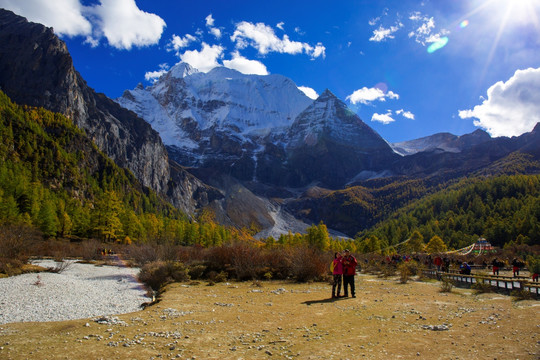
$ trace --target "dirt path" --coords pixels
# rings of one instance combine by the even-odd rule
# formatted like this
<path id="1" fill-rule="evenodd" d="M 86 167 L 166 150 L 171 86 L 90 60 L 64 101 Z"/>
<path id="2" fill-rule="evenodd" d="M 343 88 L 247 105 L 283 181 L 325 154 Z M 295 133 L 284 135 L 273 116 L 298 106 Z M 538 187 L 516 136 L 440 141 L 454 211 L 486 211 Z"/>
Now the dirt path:
<path id="1" fill-rule="evenodd" d="M 387 280 L 362 275 L 357 277 L 357 298 L 329 300 L 330 287 L 322 283 L 296 284 L 281 282 L 265 282 L 261 288 L 249 283 L 218 284 L 214 286 L 178 284 L 171 285 L 160 303 L 140 312 L 118 316 L 118 320 L 107 319 L 101 325 L 92 320 L 71 321 L 52 323 L 8 324 L 0 327 L 0 358 L 5 359 L 67 359 L 141 359 L 164 358 L 199 359 L 472 359 L 538 359 L 540 352 L 540 301 L 513 302 L 511 297 L 498 294 L 474 295 L 471 290 L 456 289 L 451 293 L 441 293 L 438 282 L 412 282 L 400 285 L 395 279 Z"/>

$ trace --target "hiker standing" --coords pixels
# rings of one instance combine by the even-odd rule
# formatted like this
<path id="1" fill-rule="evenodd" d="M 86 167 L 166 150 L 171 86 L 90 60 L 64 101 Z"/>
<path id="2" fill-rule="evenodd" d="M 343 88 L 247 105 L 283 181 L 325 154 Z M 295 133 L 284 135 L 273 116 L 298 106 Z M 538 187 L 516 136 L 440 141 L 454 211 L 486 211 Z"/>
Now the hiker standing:
<path id="1" fill-rule="evenodd" d="M 524 266 L 524 263 L 520 260 L 518 258 L 514 258 L 511 263 L 513 267 L 513 276 L 515 277 L 519 276 L 520 269 Z"/>
<path id="2" fill-rule="evenodd" d="M 331 266 L 333 277 L 332 294 L 332 298 L 336 298 L 340 297 L 342 281 L 343 270 L 342 257 L 340 253 L 336 252 L 334 256 L 334 259 Z M 336 290 L 337 287 L 337 292 Z"/>
<path id="3" fill-rule="evenodd" d="M 348 285 L 350 285 L 351 293 L 352 297 L 355 298 L 355 287 L 354 278 L 356 271 L 357 261 L 355 257 L 351 255 L 348 249 L 344 249 L 344 257 L 342 258 L 343 270 L 344 294 L 345 297 L 348 297 Z"/>
<path id="4" fill-rule="evenodd" d="M 501 264 L 497 257 L 492 262 L 492 269 L 493 275 L 499 275 L 500 264 Z"/>
<path id="5" fill-rule="evenodd" d="M 433 262 L 436 266 L 437 267 L 437 271 L 440 272 L 441 270 L 441 266 L 443 265 L 443 261 L 441 257 L 440 256 L 436 256 L 436 257 L 433 261 Z"/>

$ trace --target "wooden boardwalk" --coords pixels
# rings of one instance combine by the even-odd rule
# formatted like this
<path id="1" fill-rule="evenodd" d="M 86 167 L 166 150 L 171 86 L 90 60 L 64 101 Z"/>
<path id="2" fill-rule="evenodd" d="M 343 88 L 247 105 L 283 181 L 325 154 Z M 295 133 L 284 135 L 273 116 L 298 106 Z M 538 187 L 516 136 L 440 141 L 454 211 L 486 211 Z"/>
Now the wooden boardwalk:
<path id="1" fill-rule="evenodd" d="M 499 276 L 474 274 L 466 275 L 455 272 L 441 272 L 434 269 L 429 269 L 424 271 L 424 274 L 429 277 L 440 280 L 444 278 L 452 280 L 458 285 L 470 286 L 476 283 L 480 283 L 489 284 L 498 290 L 503 290 L 509 292 L 515 290 L 523 290 L 531 292 L 538 298 L 540 294 L 540 282 L 532 282 L 529 278 L 522 276 L 515 277 L 507 276 Z"/>

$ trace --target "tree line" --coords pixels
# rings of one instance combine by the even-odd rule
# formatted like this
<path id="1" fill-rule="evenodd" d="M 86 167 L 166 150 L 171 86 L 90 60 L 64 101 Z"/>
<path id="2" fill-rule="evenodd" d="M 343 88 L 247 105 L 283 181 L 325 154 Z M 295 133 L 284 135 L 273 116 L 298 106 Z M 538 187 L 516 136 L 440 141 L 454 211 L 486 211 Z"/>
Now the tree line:
<path id="1" fill-rule="evenodd" d="M 94 238 L 106 241 L 131 242 L 151 242 L 211 246 L 238 239 L 251 238 L 247 232 L 217 225 L 208 212 L 202 212 L 194 222 L 153 191 L 141 185 L 131 172 L 118 166 L 101 152 L 88 137 L 65 116 L 42 109 L 14 104 L 4 93 L 0 92 L 0 190 L 0 225 L 22 224 L 39 229 L 45 237 L 67 237 Z"/>
<path id="2" fill-rule="evenodd" d="M 383 246 L 390 246 L 407 240 L 416 231 L 425 239 L 431 239 L 436 236 L 442 239 L 448 248 L 458 249 L 468 246 L 482 236 L 486 238 L 495 246 L 502 247 L 506 244 L 513 243 L 532 245 L 540 245 L 540 175 L 505 175 L 494 177 L 480 177 L 462 180 L 449 188 L 423 198 L 399 210 L 392 216 L 370 229 L 359 233 L 358 238 L 365 240 L 375 238 Z"/>

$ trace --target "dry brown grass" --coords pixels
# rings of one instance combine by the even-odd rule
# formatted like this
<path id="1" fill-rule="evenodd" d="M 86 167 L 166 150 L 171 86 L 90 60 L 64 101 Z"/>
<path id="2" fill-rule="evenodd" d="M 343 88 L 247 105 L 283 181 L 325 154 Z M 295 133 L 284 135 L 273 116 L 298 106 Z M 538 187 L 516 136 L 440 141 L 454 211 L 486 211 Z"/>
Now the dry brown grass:
<path id="1" fill-rule="evenodd" d="M 118 316 L 128 325 L 100 325 L 90 320 L 67 321 L 63 322 L 0 325 L 0 359 L 148 359 L 152 358 L 213 359 L 363 359 L 538 359 L 538 301 L 532 300 L 513 302 L 511 297 L 497 294 L 475 295 L 472 290 L 456 289 L 451 293 L 439 293 L 439 283 L 409 282 L 403 285 L 396 278 L 380 279 L 370 275 L 357 276 L 357 298 L 331 300 L 331 286 L 321 283 L 302 284 L 276 281 L 264 282 L 264 287 L 254 287 L 252 282 L 206 284 L 169 284 L 161 302 L 142 311 Z M 439 326 L 444 324 L 450 328 L 445 331 L 430 330 L 429 325 Z"/>

